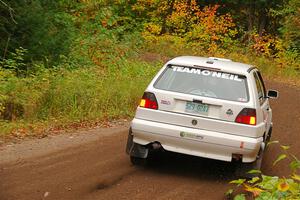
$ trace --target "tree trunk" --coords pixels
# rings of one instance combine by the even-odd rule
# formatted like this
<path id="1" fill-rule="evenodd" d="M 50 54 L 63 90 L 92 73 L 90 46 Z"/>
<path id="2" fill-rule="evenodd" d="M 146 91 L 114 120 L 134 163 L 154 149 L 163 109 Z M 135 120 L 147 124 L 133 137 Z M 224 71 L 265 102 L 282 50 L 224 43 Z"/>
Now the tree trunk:
<path id="1" fill-rule="evenodd" d="M 249 32 L 253 31 L 254 27 L 255 15 L 255 0 L 251 1 L 250 1 L 248 5 L 247 11 L 248 25 L 248 32 Z"/>
<path id="2" fill-rule="evenodd" d="M 166 24 L 168 16 L 170 16 L 173 12 L 173 11 L 175 0 L 168 0 L 168 9 L 164 16 L 163 17 L 162 28 L 160 34 L 163 34 L 167 32 L 167 28 Z"/>
<path id="3" fill-rule="evenodd" d="M 265 30 L 267 22 L 267 13 L 265 8 L 263 8 L 262 10 L 261 8 L 259 15 L 258 28 L 258 32 L 260 37 L 262 36 Z"/>

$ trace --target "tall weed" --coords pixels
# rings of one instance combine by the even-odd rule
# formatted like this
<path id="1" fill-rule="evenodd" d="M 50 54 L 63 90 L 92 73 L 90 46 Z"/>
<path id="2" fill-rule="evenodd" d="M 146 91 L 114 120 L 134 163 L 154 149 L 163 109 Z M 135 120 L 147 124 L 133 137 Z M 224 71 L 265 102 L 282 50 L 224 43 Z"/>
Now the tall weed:
<path id="1" fill-rule="evenodd" d="M 119 59 L 116 64 L 112 64 L 105 69 L 97 67 L 84 68 L 73 70 L 60 69 L 56 71 L 48 71 L 32 77 L 22 78 L 12 78 L 3 82 L 0 88 L 0 94 L 5 97 L 13 98 L 15 103 L 21 104 L 24 112 L 22 116 L 16 116 L 11 120 L 17 123 L 22 119 L 22 123 L 26 123 L 60 121 L 70 122 L 80 120 L 95 120 L 108 119 L 133 116 L 137 104 L 145 88 L 154 75 L 161 66 L 157 64 L 152 65 L 138 60 L 134 61 Z M 0 126 L 8 126 L 7 122 L 1 121 Z"/>

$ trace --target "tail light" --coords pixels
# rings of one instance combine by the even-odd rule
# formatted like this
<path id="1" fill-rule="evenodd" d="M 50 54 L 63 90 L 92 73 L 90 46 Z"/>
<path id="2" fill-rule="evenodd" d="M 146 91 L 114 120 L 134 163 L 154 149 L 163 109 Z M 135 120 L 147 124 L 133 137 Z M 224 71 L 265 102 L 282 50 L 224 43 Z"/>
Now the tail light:
<path id="1" fill-rule="evenodd" d="M 154 94 L 149 92 L 145 92 L 143 95 L 142 100 L 141 98 L 140 105 L 138 106 L 145 108 L 153 109 L 157 110 L 158 108 L 158 104 L 156 98 Z"/>
<path id="2" fill-rule="evenodd" d="M 244 108 L 238 115 L 235 120 L 235 122 L 245 124 L 252 125 L 256 125 L 256 110 L 251 108 Z"/>

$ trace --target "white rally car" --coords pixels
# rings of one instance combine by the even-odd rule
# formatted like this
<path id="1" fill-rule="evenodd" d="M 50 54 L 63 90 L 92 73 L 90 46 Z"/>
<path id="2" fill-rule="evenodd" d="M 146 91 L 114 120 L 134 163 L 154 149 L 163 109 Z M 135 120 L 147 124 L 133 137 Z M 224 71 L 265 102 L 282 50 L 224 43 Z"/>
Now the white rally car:
<path id="1" fill-rule="evenodd" d="M 279 92 L 272 90 L 266 91 L 262 77 L 258 69 L 250 65 L 236 62 L 226 59 L 212 57 L 208 58 L 191 56 L 181 56 L 173 59 L 166 63 L 151 82 L 144 93 L 130 127 L 126 151 L 129 155 L 133 164 L 137 164 L 146 159 L 151 150 L 160 148 L 168 151 L 230 162 L 237 159 L 242 163 L 255 163 L 261 156 L 265 146 L 271 137 L 272 127 L 272 111 L 269 104 L 269 98 L 277 98 Z"/>

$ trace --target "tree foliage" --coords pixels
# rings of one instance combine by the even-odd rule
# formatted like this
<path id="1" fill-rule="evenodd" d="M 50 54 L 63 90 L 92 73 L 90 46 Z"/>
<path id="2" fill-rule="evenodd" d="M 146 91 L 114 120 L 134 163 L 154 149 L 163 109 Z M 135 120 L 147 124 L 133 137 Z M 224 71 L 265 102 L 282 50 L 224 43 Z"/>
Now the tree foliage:
<path id="1" fill-rule="evenodd" d="M 289 50 L 297 52 L 299 56 L 300 50 L 300 1 L 298 0 L 291 0 L 287 2 L 286 1 L 286 6 L 281 10 L 277 11 L 277 14 L 283 17 L 283 19 L 281 22 L 281 26 L 279 29 L 282 35 L 283 40 L 285 41 L 286 45 Z"/>
<path id="2" fill-rule="evenodd" d="M 65 1 L 52 1 L 42 0 L 20 1 L 12 1 L 5 3 L 4 0 L 1 0 L 0 7 L 1 12 L 0 21 L 1 26 L 0 31 L 0 54 L 3 60 L 9 56 L 8 52 L 12 52 L 17 48 L 22 47 L 28 50 L 27 61 L 34 60 L 42 60 L 46 62 L 54 63 L 59 60 L 59 56 L 62 54 L 67 54 L 75 32 L 72 15 L 70 15 L 70 9 Z"/>
<path id="3" fill-rule="evenodd" d="M 20 47 L 28 50 L 25 59 L 27 63 L 38 60 L 43 62 L 49 67 L 60 61 L 62 56 L 67 56 L 72 53 L 72 49 L 77 48 L 81 37 L 88 34 L 93 36 L 108 35 L 116 40 L 129 40 L 125 36 L 134 33 L 141 33 L 152 42 L 156 40 L 168 40 L 179 43 L 190 43 L 194 47 L 206 49 L 212 52 L 219 48 L 225 49 L 234 44 L 245 45 L 251 48 L 256 52 L 268 56 L 272 56 L 283 50 L 292 51 L 295 58 L 299 56 L 299 0 L 293 0 L 250 0 L 242 1 L 224 0 L 220 1 L 196 0 L 183 1 L 179 0 L 118 0 L 112 1 L 80 0 L 76 1 L 64 0 L 52 1 L 44 0 L 16 1 L 0 0 L 0 58 L 5 59 L 12 55 L 8 52 L 13 52 Z"/>

